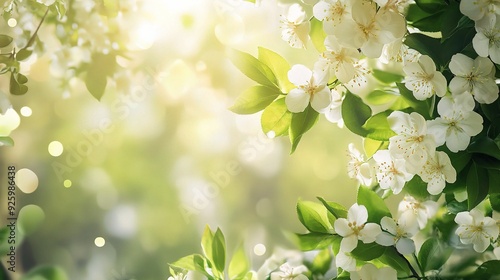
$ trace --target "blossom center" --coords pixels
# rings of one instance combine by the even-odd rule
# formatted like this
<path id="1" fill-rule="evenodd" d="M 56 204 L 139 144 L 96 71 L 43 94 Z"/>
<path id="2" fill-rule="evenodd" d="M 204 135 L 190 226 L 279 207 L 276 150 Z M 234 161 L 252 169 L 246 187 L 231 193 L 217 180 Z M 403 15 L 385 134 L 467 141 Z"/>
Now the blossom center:
<path id="1" fill-rule="evenodd" d="M 359 235 L 360 231 L 364 228 L 364 224 L 363 224 L 359 226 L 358 227 L 356 221 L 352 222 L 349 222 L 348 225 L 354 233 L 355 235 Z"/>

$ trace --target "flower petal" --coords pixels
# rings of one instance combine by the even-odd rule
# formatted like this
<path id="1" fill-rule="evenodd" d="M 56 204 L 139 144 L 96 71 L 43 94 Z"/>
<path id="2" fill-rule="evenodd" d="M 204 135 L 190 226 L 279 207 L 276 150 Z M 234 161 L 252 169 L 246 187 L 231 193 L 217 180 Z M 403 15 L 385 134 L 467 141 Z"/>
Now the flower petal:
<path id="1" fill-rule="evenodd" d="M 297 89 L 293 89 L 286 95 L 285 100 L 285 102 L 289 111 L 295 113 L 303 112 L 307 107 L 309 103 L 310 97 L 311 96 L 304 91 L 304 90 L 296 88 Z"/>
<path id="2" fill-rule="evenodd" d="M 313 74 L 311 70 L 305 66 L 301 64 L 297 64 L 292 66 L 292 67 L 288 72 L 288 78 L 290 82 L 297 86 L 300 86 L 308 84 L 311 80 Z"/>

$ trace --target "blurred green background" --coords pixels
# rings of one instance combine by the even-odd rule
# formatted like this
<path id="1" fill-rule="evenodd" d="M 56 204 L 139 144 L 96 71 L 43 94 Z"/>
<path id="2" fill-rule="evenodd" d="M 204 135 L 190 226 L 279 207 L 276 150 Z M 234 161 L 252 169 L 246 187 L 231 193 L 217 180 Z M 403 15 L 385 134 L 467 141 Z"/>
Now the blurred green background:
<path id="1" fill-rule="evenodd" d="M 65 29 L 56 24 L 56 15 L 50 15 L 39 31 L 40 53 L 21 64 L 22 73 L 28 76 L 29 92 L 22 96 L 7 96 L 17 112 L 28 106 L 33 114 L 21 117 L 21 125 L 11 133 L 15 147 L 0 147 L 2 171 L 9 165 L 32 170 L 39 177 L 35 192 L 17 194 L 20 205 L 36 204 L 45 212 L 45 220 L 35 232 L 27 237 L 18 252 L 20 265 L 24 271 L 41 264 L 60 265 L 71 279 L 167 279 L 168 264 L 185 255 L 201 251 L 199 243 L 204 225 L 224 230 L 230 251 L 243 241 L 256 269 L 278 247 L 294 248 L 284 237 L 283 232 L 304 232 L 294 213 L 297 199 L 315 200 L 316 195 L 348 205 L 355 201 L 355 182 L 346 176 L 347 144 L 354 141 L 359 149 L 362 144 L 352 134 L 321 118 L 319 122 L 302 140 L 296 152 L 289 156 L 290 145 L 287 138 L 269 139 L 260 131 L 260 114 L 239 116 L 227 109 L 241 92 L 254 83 L 236 69 L 226 57 L 227 51 L 234 48 L 256 55 L 258 45 L 282 54 L 291 64 L 304 63 L 311 68 L 318 54 L 311 44 L 307 49 L 293 49 L 280 39 L 279 19 L 286 6 L 276 1 L 203 0 L 163 1 L 159 0 L 119 1 L 118 15 L 112 19 L 95 12 L 99 1 L 69 1 L 76 13 L 73 18 L 81 23 Z M 117 65 L 100 102 L 85 89 L 84 77 L 73 65 L 86 61 L 90 53 L 105 52 L 114 43 L 127 54 L 117 56 Z M 13 28 L 1 19 L 0 33 L 21 36 L 19 30 L 34 30 L 40 17 L 20 16 Z M 50 155 L 48 146 L 53 140 L 61 143 L 64 151 L 58 156 Z M 9 75 L 1 75 L 0 83 L 1 94 L 8 95 Z M 253 252 L 256 244 L 263 244 L 267 252 Z M 7 210 L 3 206 L 0 210 L 4 218 Z"/>

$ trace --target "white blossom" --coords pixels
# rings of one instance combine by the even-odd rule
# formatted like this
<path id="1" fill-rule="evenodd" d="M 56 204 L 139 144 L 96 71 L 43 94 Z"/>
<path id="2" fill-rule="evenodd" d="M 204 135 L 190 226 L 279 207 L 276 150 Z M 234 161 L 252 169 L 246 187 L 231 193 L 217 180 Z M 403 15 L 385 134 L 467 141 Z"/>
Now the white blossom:
<path id="1" fill-rule="evenodd" d="M 456 180 L 456 171 L 452 165 L 449 156 L 444 152 L 440 151 L 436 151 L 432 156 L 430 154 L 419 175 L 424 182 L 428 183 L 427 188 L 428 192 L 433 195 L 437 195 L 441 193 L 446 186 L 446 182 L 450 183 L 454 183 Z"/>
<path id="2" fill-rule="evenodd" d="M 428 121 L 428 132 L 433 135 L 437 145 L 441 147 L 445 142 L 450 151 L 455 152 L 461 151 L 466 149 L 470 142 L 470 138 L 480 133 L 483 128 L 483 119 L 481 115 L 473 111 L 474 103 L 469 93 L 463 93 L 458 95 L 443 97 L 438 104 L 437 108 L 440 116 L 434 120 Z M 472 106 L 468 105 L 472 103 Z"/>
<path id="3" fill-rule="evenodd" d="M 350 159 L 348 162 L 348 175 L 350 178 L 357 179 L 359 183 L 365 186 L 368 186 L 372 185 L 373 179 L 372 168 L 369 163 L 365 160 L 363 155 L 355 148 L 353 142 L 348 145 Z"/>
<path id="4" fill-rule="evenodd" d="M 293 266 L 287 262 L 280 266 L 279 271 L 272 272 L 270 275 L 270 279 L 273 280 L 278 280 L 282 279 L 287 280 L 308 280 L 307 275 L 306 277 L 303 273 L 307 272 L 309 270 L 304 265 L 294 266 Z"/>
<path id="5" fill-rule="evenodd" d="M 346 252 L 351 252 L 357 245 L 359 239 L 365 243 L 369 243 L 374 242 L 378 234 L 380 234 L 381 230 L 379 225 L 374 223 L 367 223 L 368 213 L 366 207 L 355 203 L 348 209 L 347 219 L 341 218 L 335 220 L 334 225 L 336 233 L 343 237 L 340 246 L 340 250 Z"/>
<path id="6" fill-rule="evenodd" d="M 460 2 L 460 9 L 461 13 L 467 16 L 472 20 L 477 21 L 489 16 L 500 13 L 500 0 L 467 0 Z"/>
<path id="7" fill-rule="evenodd" d="M 382 56 L 380 57 L 380 61 L 384 63 L 395 62 L 403 63 L 405 65 L 410 62 L 418 62 L 418 60 L 421 55 L 417 50 L 411 49 L 403 43 L 403 39 L 399 39 L 385 45 L 382 52 Z"/>
<path id="8" fill-rule="evenodd" d="M 472 41 L 474 50 L 476 51 L 478 55 L 482 57 L 486 57 L 490 56 L 491 60 L 498 65 L 500 62 L 500 16 L 496 15 L 489 20 L 482 21 L 475 24 L 475 28 L 477 32 Z"/>
<path id="9" fill-rule="evenodd" d="M 327 74 L 323 71 L 312 71 L 305 66 L 300 64 L 292 66 L 288 73 L 288 77 L 291 83 L 298 87 L 293 89 L 285 96 L 285 102 L 289 111 L 294 113 L 303 112 L 307 107 L 310 102 L 313 109 L 321 113 L 323 111 L 330 105 L 332 97 L 329 89 L 326 85 L 327 81 Z"/>
<path id="10" fill-rule="evenodd" d="M 321 69 L 325 71 L 331 71 L 340 82 L 346 83 L 353 79 L 356 73 L 354 65 L 359 59 L 360 55 L 359 51 L 357 49 L 346 47 L 341 46 L 336 38 L 332 36 L 328 36 L 325 40 L 324 44 L 326 49 L 321 55 L 319 60 L 315 65 L 315 69 Z"/>
<path id="11" fill-rule="evenodd" d="M 345 252 L 341 250 L 340 250 L 338 254 L 336 256 L 335 261 L 338 267 L 342 268 L 343 270 L 351 272 L 356 270 L 356 258 L 352 257 L 350 252 Z"/>
<path id="12" fill-rule="evenodd" d="M 390 267 L 384 267 L 378 268 L 374 265 L 370 263 L 366 263 L 368 264 L 363 265 L 359 271 L 351 272 L 350 277 L 351 280 L 381 280 L 379 279 L 388 280 L 397 280 L 397 271 Z"/>
<path id="13" fill-rule="evenodd" d="M 342 118 L 341 107 L 344 96 L 346 89 L 342 86 L 340 85 L 330 90 L 332 99 L 330 104 L 324 113 L 327 120 L 333 123 L 341 124 L 342 122 Z"/>
<path id="14" fill-rule="evenodd" d="M 350 18 L 351 12 L 351 1 L 347 0 L 320 0 L 313 8 L 313 14 L 318 20 L 323 21 L 323 28 L 327 34 L 334 34 L 335 29 L 341 22 L 347 18 Z"/>
<path id="15" fill-rule="evenodd" d="M 401 158 L 393 158 L 388 150 L 379 150 L 372 156 L 376 163 L 376 177 L 382 189 L 391 189 L 395 195 L 396 194 L 400 193 L 404 186 L 406 182 L 412 179 L 414 175 L 406 171 L 405 164 L 405 160 Z"/>
<path id="16" fill-rule="evenodd" d="M 449 85 L 450 91 L 455 94 L 457 94 L 468 91 L 472 94 L 477 102 L 482 103 L 489 104 L 495 101 L 498 97 L 499 89 L 495 82 L 495 68 L 492 62 L 488 58 L 480 57 L 473 59 L 459 53 L 454 55 L 453 56 L 449 64 L 450 71 L 456 76 L 451 81 Z"/>
<path id="17" fill-rule="evenodd" d="M 480 252 L 484 252 L 492 241 L 496 240 L 499 234 L 499 229 L 495 220 L 489 217 L 485 217 L 478 209 L 472 209 L 470 212 L 466 211 L 461 212 L 456 215 L 455 221 L 459 226 L 456 232 L 463 244 L 473 244 L 474 251 Z"/>
<path id="18" fill-rule="evenodd" d="M 364 1 L 355 1 L 352 8 L 352 19 L 345 19 L 335 31 L 334 34 L 342 44 L 354 48 L 360 48 L 363 54 L 371 58 L 376 58 L 380 57 L 384 45 L 397 39 L 402 38 L 406 31 L 406 22 L 403 16 L 398 13 L 382 10 L 377 11 L 377 7 L 374 2 Z"/>
<path id="19" fill-rule="evenodd" d="M 436 213 L 438 208 L 438 203 L 430 200 L 422 202 L 418 201 L 413 196 L 406 195 L 399 205 L 398 209 L 399 217 L 399 222 L 404 223 L 410 227 L 414 226 L 423 229 L 426 225 L 429 219 L 433 217 Z"/>
<path id="20" fill-rule="evenodd" d="M 344 84 L 345 87 L 352 92 L 355 93 L 359 92 L 359 90 L 363 88 L 368 82 L 367 78 L 368 76 L 371 72 L 368 67 L 366 59 L 362 59 L 354 64 L 355 75 L 354 76 L 350 81 Z"/>
<path id="21" fill-rule="evenodd" d="M 405 87 L 412 91 L 416 99 L 420 100 L 424 100 L 431 97 L 435 94 L 441 97 L 445 95 L 447 90 L 447 83 L 446 79 L 441 72 L 437 71 L 433 61 L 428 55 L 421 55 L 417 62 L 409 62 L 402 68 L 406 75 L 405 82 Z"/>
<path id="22" fill-rule="evenodd" d="M 398 134 L 389 139 L 389 150 L 394 157 L 406 159 L 405 160 L 407 171 L 415 174 L 420 170 L 427 160 L 428 154 L 435 151 L 436 145 L 433 136 L 427 133 L 427 128 L 425 119 L 419 114 L 415 112 L 408 114 L 398 111 L 394 111 L 389 115 L 388 120 L 391 129 Z"/>
<path id="23" fill-rule="evenodd" d="M 398 252 L 404 255 L 411 254 L 415 251 L 415 246 L 414 242 L 411 238 L 415 233 L 415 227 L 407 224 L 401 221 L 397 221 L 391 218 L 384 216 L 381 220 L 381 226 L 384 231 L 378 236 L 376 242 L 381 245 L 386 246 L 391 246 L 395 245 Z"/>
<path id="24" fill-rule="evenodd" d="M 287 42 L 291 46 L 295 48 L 301 48 L 305 47 L 309 37 L 310 24 L 306 14 L 302 7 L 298 4 L 292 4 L 288 9 L 286 16 L 282 16 L 281 25 L 282 30 L 281 35 L 282 39 Z"/>

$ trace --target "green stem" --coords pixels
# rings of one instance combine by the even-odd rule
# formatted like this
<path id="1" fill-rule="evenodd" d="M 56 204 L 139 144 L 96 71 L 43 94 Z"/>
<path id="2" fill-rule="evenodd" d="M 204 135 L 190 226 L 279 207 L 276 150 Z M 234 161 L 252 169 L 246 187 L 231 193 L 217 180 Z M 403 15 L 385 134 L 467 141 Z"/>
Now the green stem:
<path id="1" fill-rule="evenodd" d="M 49 8 L 48 7 L 42 18 L 34 33 L 32 35 L 27 44 L 23 49 L 26 49 L 31 46 L 34 42 L 37 34 L 48 13 L 49 12 Z"/>

